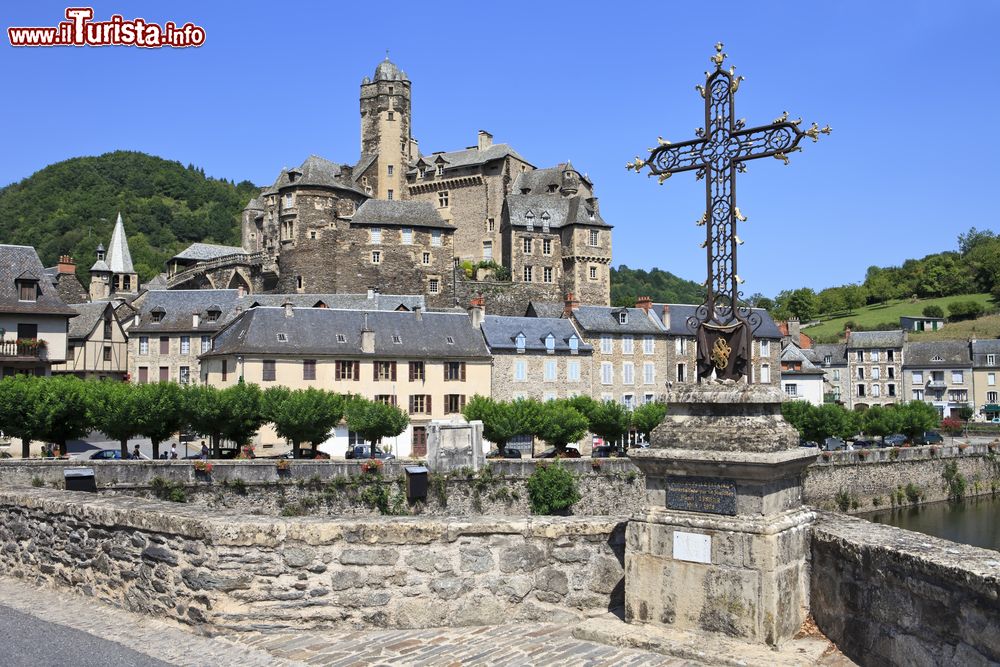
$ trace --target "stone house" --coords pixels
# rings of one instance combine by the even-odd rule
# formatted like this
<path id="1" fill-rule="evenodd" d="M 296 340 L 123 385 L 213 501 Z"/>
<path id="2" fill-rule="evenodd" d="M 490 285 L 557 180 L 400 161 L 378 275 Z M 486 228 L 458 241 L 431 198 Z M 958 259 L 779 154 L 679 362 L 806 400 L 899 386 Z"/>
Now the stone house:
<path id="1" fill-rule="evenodd" d="M 969 342 L 961 340 L 938 340 L 940 341 L 910 342 L 906 345 L 906 355 L 903 365 L 904 395 L 907 400 L 921 400 L 934 406 L 943 417 L 958 417 L 959 410 L 964 407 L 972 407 L 974 401 L 973 388 L 974 374 Z"/>
<path id="2" fill-rule="evenodd" d="M 236 315 L 240 293 L 234 289 L 205 289 L 201 290 L 153 290 L 146 292 L 128 330 L 128 367 L 131 380 L 137 383 L 164 381 L 174 381 L 181 384 L 196 383 L 200 376 L 199 356 L 211 349 L 213 336 Z"/>
<path id="3" fill-rule="evenodd" d="M 888 331 L 848 331 L 845 349 L 850 387 L 850 391 L 847 397 L 847 406 L 851 409 L 863 409 L 876 405 L 891 405 L 910 399 L 903 396 L 902 369 L 904 347 L 906 343 L 906 333 L 900 329 Z"/>
<path id="4" fill-rule="evenodd" d="M 128 337 L 116 315 L 114 304 L 108 300 L 95 302 L 72 304 L 71 308 L 78 314 L 69 322 L 67 355 L 65 363 L 53 364 L 52 373 L 71 374 L 84 379 L 124 380 L 129 372 L 128 361 Z"/>
<path id="5" fill-rule="evenodd" d="M 997 382 L 1000 370 L 1000 339 L 978 340 L 974 339 L 970 342 L 971 360 L 974 392 L 973 401 L 977 420 L 992 419 L 1000 416 L 1000 389 Z"/>
<path id="6" fill-rule="evenodd" d="M 824 370 L 814 364 L 795 343 L 788 343 L 781 352 L 780 363 L 781 371 L 780 376 L 781 388 L 789 400 L 803 400 L 818 406 L 824 404 Z"/>
<path id="7" fill-rule="evenodd" d="M 852 395 L 846 353 L 846 345 L 842 343 L 836 344 L 814 344 L 811 348 L 802 350 L 803 354 L 817 367 L 824 371 L 823 385 L 824 401 L 842 404 L 848 404 Z"/>
<path id="8" fill-rule="evenodd" d="M 61 255 L 57 265 L 52 267 L 46 267 L 44 271 L 46 275 L 52 282 L 63 301 L 68 304 L 83 303 L 89 301 L 89 293 L 79 280 L 76 274 L 76 263 L 70 255 Z"/>
<path id="9" fill-rule="evenodd" d="M 49 375 L 53 365 L 66 361 L 69 321 L 77 314 L 61 298 L 55 286 L 45 273 L 35 249 L 29 246 L 0 245 L 0 368 L 3 378 L 18 374 Z"/>
<path id="10" fill-rule="evenodd" d="M 282 307 L 258 306 L 242 313 L 216 335 L 212 349 L 201 356 L 201 381 L 213 386 L 225 387 L 241 381 L 255 383 L 263 388 L 282 386 L 294 389 L 314 387 L 346 394 L 353 394 L 395 405 L 408 412 L 411 422 L 404 433 L 382 444 L 398 456 L 425 456 L 427 427 L 434 420 L 461 420 L 461 411 L 470 396 L 490 394 L 491 358 L 481 333 L 465 313 L 342 310 L 326 308 L 296 308 L 290 305 Z M 363 443 L 359 436 L 339 426 L 323 446 L 327 454 L 343 456 L 349 446 Z M 271 426 L 264 426 L 257 439 L 262 448 L 282 443 Z"/>

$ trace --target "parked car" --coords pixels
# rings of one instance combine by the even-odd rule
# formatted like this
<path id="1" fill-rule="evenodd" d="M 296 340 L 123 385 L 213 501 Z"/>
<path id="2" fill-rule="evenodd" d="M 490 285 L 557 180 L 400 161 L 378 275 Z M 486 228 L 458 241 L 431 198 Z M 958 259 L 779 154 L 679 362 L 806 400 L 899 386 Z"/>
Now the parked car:
<path id="1" fill-rule="evenodd" d="M 299 459 L 325 460 L 330 459 L 330 455 L 315 449 L 299 449 Z M 376 449 L 376 458 L 383 458 L 378 456 L 379 450 Z M 393 458 L 391 454 L 384 458 Z"/>
<path id="2" fill-rule="evenodd" d="M 855 449 L 867 449 L 872 448 L 877 446 L 877 443 L 875 441 L 864 439 L 853 440 L 853 445 Z"/>
<path id="3" fill-rule="evenodd" d="M 580 458 L 580 451 L 574 447 L 567 447 L 564 456 L 561 458 Z M 554 448 L 538 454 L 535 458 L 556 458 L 556 452 Z"/>
<path id="4" fill-rule="evenodd" d="M 615 457 L 619 455 L 617 448 L 609 445 L 599 445 L 592 448 L 592 458 L 606 458 Z"/>
<path id="5" fill-rule="evenodd" d="M 368 445 L 355 445 L 347 450 L 345 454 L 345 459 L 364 459 L 373 458 L 386 460 L 395 458 L 394 454 L 382 450 L 376 447 L 374 451 L 374 456 L 372 456 Z M 302 450 L 303 454 L 307 450 Z"/>
<path id="6" fill-rule="evenodd" d="M 521 459 L 522 457 L 520 450 L 509 447 L 505 447 L 502 458 L 499 451 L 500 450 L 492 450 L 486 454 L 486 458 L 493 459 L 501 458 L 508 459 Z"/>
<path id="7" fill-rule="evenodd" d="M 846 449 L 846 443 L 842 438 L 830 436 L 824 439 L 823 448 L 826 451 L 833 451 Z"/>
<path id="8" fill-rule="evenodd" d="M 908 438 L 903 434 L 891 434 L 893 435 L 886 436 L 883 440 L 886 446 L 895 447 L 902 446 L 908 442 Z"/>
<path id="9" fill-rule="evenodd" d="M 90 460 L 121 460 L 121 452 L 116 449 L 105 449 L 96 451 L 89 456 Z"/>
<path id="10" fill-rule="evenodd" d="M 803 439 L 800 439 L 800 447 L 808 447 L 812 448 L 819 447 L 819 445 L 817 442 Z"/>
<path id="11" fill-rule="evenodd" d="M 919 445 L 926 445 L 942 443 L 944 439 L 939 433 L 932 431 L 927 431 L 915 437 L 912 444 Z"/>

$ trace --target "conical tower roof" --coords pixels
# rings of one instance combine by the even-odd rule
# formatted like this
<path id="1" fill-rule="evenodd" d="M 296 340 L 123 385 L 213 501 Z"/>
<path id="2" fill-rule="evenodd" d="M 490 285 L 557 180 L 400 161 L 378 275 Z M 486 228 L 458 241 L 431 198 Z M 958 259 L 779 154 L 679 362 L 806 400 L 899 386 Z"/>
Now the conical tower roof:
<path id="1" fill-rule="evenodd" d="M 127 240 L 125 233 L 121 214 L 119 212 L 110 243 L 107 255 L 107 264 L 112 272 L 118 274 L 130 274 L 134 273 L 133 265 Z"/>

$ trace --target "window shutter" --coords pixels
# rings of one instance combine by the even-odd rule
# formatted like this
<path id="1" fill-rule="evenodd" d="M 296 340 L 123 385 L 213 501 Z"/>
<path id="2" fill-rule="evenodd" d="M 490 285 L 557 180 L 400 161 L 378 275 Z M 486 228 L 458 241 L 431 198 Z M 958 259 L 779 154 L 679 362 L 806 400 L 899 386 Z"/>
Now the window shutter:
<path id="1" fill-rule="evenodd" d="M 465 382 L 466 378 L 466 362 L 460 362 L 460 380 Z"/>
<path id="2" fill-rule="evenodd" d="M 425 400 L 425 406 L 426 414 L 432 414 L 432 395 L 426 395 Z"/>
<path id="3" fill-rule="evenodd" d="M 414 412 L 414 408 L 415 398 L 412 394 L 409 398 L 409 414 L 413 414 Z"/>
<path id="4" fill-rule="evenodd" d="M 459 412 L 463 411 L 466 404 L 466 396 L 464 395 L 460 395 L 459 400 Z"/>
<path id="5" fill-rule="evenodd" d="M 379 368 L 380 362 L 376 361 L 372 361 L 373 377 L 373 381 L 379 381 Z"/>
<path id="6" fill-rule="evenodd" d="M 354 367 L 353 379 L 356 381 L 360 380 L 360 361 L 353 361 Z"/>
<path id="7" fill-rule="evenodd" d="M 397 379 L 397 362 L 393 360 L 390 364 L 390 373 L 391 381 L 395 382 Z"/>
<path id="8" fill-rule="evenodd" d="M 390 396 L 390 402 L 392 406 L 397 406 L 398 403 L 397 396 L 394 394 Z"/>
<path id="9" fill-rule="evenodd" d="M 409 370 L 409 380 L 412 381 L 415 379 L 415 367 L 413 362 L 409 362 L 408 366 Z"/>

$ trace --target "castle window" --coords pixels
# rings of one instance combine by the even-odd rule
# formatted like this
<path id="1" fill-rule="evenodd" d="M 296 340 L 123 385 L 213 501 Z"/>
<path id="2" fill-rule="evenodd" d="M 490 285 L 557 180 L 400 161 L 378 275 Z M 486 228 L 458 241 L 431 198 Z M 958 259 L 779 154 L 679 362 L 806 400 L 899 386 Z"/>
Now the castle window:
<path id="1" fill-rule="evenodd" d="M 487 231 L 490 232 L 494 232 L 495 230 L 495 223 L 494 218 L 489 218 L 487 222 Z"/>
<path id="2" fill-rule="evenodd" d="M 589 246 L 595 247 L 599 245 L 599 234 L 598 230 L 591 230 L 589 236 Z"/>
<path id="3" fill-rule="evenodd" d="M 317 233 L 315 230 L 311 230 L 313 231 L 310 231 L 310 239 L 315 240 L 317 237 Z"/>
<path id="4" fill-rule="evenodd" d="M 370 228 L 370 243 L 376 245 L 381 244 L 381 228 L 377 227 Z"/>
<path id="5" fill-rule="evenodd" d="M 388 119 L 389 121 L 393 121 L 394 119 L 394 112 L 390 110 L 389 112 L 388 110 Z"/>
<path id="6" fill-rule="evenodd" d="M 543 282 L 548 283 L 553 283 L 553 271 L 551 267 L 543 267 Z"/>
<path id="7" fill-rule="evenodd" d="M 552 251 L 552 244 L 551 239 L 543 239 L 543 255 L 551 255 Z"/>
<path id="8" fill-rule="evenodd" d="M 448 191 L 442 191 L 438 193 L 438 200 L 440 208 L 444 208 L 449 206 L 449 195 Z"/>
<path id="9" fill-rule="evenodd" d="M 296 288 L 299 290 L 303 289 L 303 278 L 301 275 L 297 275 L 299 276 L 296 276 Z"/>
<path id="10" fill-rule="evenodd" d="M 387 200 L 391 202 L 394 198 L 394 193 L 393 189 L 388 189 L 387 192 Z"/>
<path id="11" fill-rule="evenodd" d="M 388 165 L 387 168 L 387 175 L 389 176 L 393 176 L 394 172 L 394 165 Z"/>
<path id="12" fill-rule="evenodd" d="M 403 228 L 401 232 L 401 239 L 403 244 L 413 244 L 413 232 L 412 228 Z"/>
<path id="13" fill-rule="evenodd" d="M 286 193 L 284 196 L 284 207 L 289 208 L 293 206 L 293 193 Z"/>
<path id="14" fill-rule="evenodd" d="M 429 280 L 429 292 L 432 294 L 438 294 L 440 286 L 440 282 L 438 278 L 433 278 Z"/>
<path id="15" fill-rule="evenodd" d="M 593 266 L 589 267 L 589 279 L 592 280 L 597 280 L 598 278 L 598 271 L 596 266 Z"/>
<path id="16" fill-rule="evenodd" d="M 523 238 L 523 250 L 524 254 L 532 254 L 532 239 L 528 238 Z"/>
<path id="17" fill-rule="evenodd" d="M 389 85 L 391 86 L 388 87 L 388 91 L 390 95 L 393 94 L 394 90 L 394 86 Z"/>
<path id="18" fill-rule="evenodd" d="M 550 184 L 548 187 L 548 192 L 550 193 L 555 193 L 558 187 L 556 184 Z"/>
<path id="19" fill-rule="evenodd" d="M 483 261 L 492 261 L 493 257 L 492 241 L 483 241 Z"/>
<path id="20" fill-rule="evenodd" d="M 431 264 L 430 263 L 431 257 L 429 252 L 425 252 L 423 253 L 422 254 L 422 264 L 427 265 Z"/>
<path id="21" fill-rule="evenodd" d="M 440 229 L 434 229 L 431 233 L 431 246 L 442 246 L 442 233 Z"/>
<path id="22" fill-rule="evenodd" d="M 441 176 L 443 175 L 444 169 L 443 164 L 437 164 L 436 167 L 436 175 Z"/>
<path id="23" fill-rule="evenodd" d="M 372 254 L 372 263 L 375 264 L 379 264 L 381 259 L 381 255 L 380 251 L 373 251 Z"/>
<path id="24" fill-rule="evenodd" d="M 523 276 L 524 282 L 532 282 L 532 266 L 524 266 Z"/>

